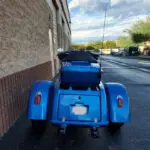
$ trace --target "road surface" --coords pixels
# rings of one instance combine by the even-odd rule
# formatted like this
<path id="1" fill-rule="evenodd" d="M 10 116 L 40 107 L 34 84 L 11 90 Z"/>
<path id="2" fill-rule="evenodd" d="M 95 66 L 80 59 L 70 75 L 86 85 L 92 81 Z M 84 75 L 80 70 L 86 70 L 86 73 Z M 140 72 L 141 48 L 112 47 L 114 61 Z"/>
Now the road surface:
<path id="1" fill-rule="evenodd" d="M 150 72 L 150 56 L 149 58 L 148 56 L 149 60 L 147 59 L 143 60 L 145 59 L 132 59 L 132 57 L 130 58 L 131 57 L 124 58 L 126 57 L 120 57 L 110 56 L 112 55 L 107 56 L 103 55 L 102 58 L 103 60 L 115 63 L 117 64 L 117 63 L 121 65 L 126 67 L 127 66 L 131 68 L 135 68 L 139 70 Z"/>
<path id="2" fill-rule="evenodd" d="M 103 82 L 120 82 L 126 85 L 130 97 L 131 109 L 131 124 L 126 124 L 122 127 L 121 131 L 116 134 L 112 135 L 108 132 L 107 128 L 100 128 L 100 139 L 92 139 L 88 134 L 88 129 L 74 129 L 70 128 L 66 137 L 61 137 L 56 134 L 56 128 L 48 124 L 47 130 L 44 135 L 34 137 L 31 133 L 31 126 L 30 122 L 25 119 L 24 114 L 21 118 L 11 130 L 4 137 L 0 142 L 0 149 L 3 150 L 150 150 L 150 77 L 148 72 L 144 71 L 117 63 L 112 63 L 111 60 L 113 59 L 107 57 L 107 61 L 106 58 L 102 61 L 103 73 Z M 130 65 L 134 65 L 132 62 Z"/>

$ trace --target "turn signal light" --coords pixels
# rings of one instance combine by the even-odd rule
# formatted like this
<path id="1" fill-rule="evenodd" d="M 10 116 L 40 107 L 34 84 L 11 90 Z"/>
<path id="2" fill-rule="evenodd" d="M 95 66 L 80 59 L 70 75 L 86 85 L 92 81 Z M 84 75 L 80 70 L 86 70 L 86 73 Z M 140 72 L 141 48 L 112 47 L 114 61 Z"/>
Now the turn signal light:
<path id="1" fill-rule="evenodd" d="M 34 102 L 34 104 L 39 105 L 41 101 L 41 94 L 42 93 L 38 92 L 35 97 Z"/>
<path id="2" fill-rule="evenodd" d="M 117 102 L 118 108 L 123 108 L 123 98 L 120 96 L 117 97 Z"/>

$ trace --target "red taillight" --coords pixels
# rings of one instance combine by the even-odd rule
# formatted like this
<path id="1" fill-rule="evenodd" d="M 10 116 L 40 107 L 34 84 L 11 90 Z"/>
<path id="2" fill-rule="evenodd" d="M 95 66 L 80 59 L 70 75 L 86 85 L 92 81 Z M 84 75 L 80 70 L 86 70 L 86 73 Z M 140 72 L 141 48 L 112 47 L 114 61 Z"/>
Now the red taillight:
<path id="1" fill-rule="evenodd" d="M 117 104 L 119 108 L 123 108 L 123 98 L 120 96 L 118 96 L 117 99 Z"/>
<path id="2" fill-rule="evenodd" d="M 41 99 L 41 94 L 39 93 L 37 93 L 34 100 L 34 104 L 38 105 L 39 103 L 40 105 Z"/>

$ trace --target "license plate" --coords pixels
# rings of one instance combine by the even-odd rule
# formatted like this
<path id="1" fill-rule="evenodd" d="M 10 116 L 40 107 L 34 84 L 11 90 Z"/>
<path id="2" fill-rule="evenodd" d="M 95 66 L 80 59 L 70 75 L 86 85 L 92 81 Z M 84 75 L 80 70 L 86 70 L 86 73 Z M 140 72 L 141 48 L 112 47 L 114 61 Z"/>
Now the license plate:
<path id="1" fill-rule="evenodd" d="M 87 112 L 87 107 L 83 106 L 73 106 L 72 109 L 72 113 L 76 115 L 85 115 Z"/>

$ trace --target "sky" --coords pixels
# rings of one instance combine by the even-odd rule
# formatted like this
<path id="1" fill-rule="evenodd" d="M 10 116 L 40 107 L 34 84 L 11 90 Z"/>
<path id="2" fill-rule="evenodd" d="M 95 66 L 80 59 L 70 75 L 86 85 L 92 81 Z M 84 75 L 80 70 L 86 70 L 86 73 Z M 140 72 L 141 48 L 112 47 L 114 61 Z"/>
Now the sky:
<path id="1" fill-rule="evenodd" d="M 126 29 L 130 28 L 134 23 L 140 19 L 144 19 L 147 17 L 146 16 L 150 15 L 150 0 L 68 0 L 68 2 L 71 18 L 72 38 L 72 42 L 75 43 L 88 43 L 86 42 L 101 40 L 102 38 L 104 19 L 105 10 L 107 9 L 106 29 L 105 32 L 105 40 L 114 40 L 118 38 L 119 36 L 123 36 L 127 33 L 122 32 Z"/>

